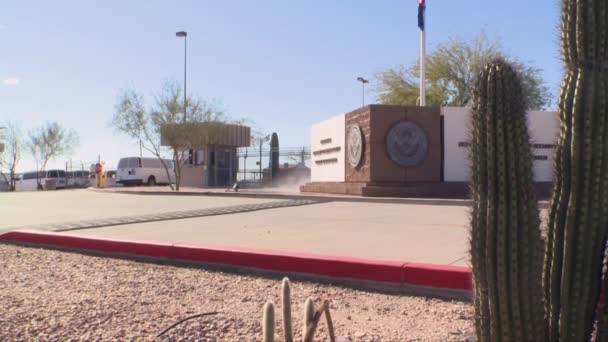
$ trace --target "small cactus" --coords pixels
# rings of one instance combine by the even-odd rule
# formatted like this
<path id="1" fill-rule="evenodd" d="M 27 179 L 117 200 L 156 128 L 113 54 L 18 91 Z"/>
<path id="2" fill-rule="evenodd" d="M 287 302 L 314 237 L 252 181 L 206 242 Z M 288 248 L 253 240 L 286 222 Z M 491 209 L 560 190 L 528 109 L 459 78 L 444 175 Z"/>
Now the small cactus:
<path id="1" fill-rule="evenodd" d="M 265 304 L 264 308 L 263 319 L 263 342 L 275 342 L 275 319 L 274 304 L 270 301 Z"/>
<path id="2" fill-rule="evenodd" d="M 281 293 L 282 297 L 283 324 L 283 326 L 285 337 L 285 342 L 293 342 L 292 320 L 291 313 L 290 283 L 289 278 L 285 277 L 282 282 L 282 289 Z"/>
<path id="3" fill-rule="evenodd" d="M 308 328 L 308 327 L 312 322 L 314 318 L 315 311 L 313 299 L 309 298 L 305 301 L 304 307 L 303 330 L 303 335 L 305 334 Z"/>
<path id="4" fill-rule="evenodd" d="M 319 321 L 323 315 L 325 315 L 328 327 L 329 341 L 335 342 L 335 337 L 334 328 L 329 309 L 329 301 L 325 299 L 319 309 L 315 311 L 313 300 L 309 297 L 304 304 L 304 309 L 302 333 L 304 342 L 312 342 L 316 332 Z M 291 286 L 288 278 L 283 278 L 281 289 L 281 294 L 283 318 L 283 328 L 285 336 L 284 342 L 293 342 L 294 338 L 292 326 L 290 288 Z M 269 301 L 264 305 L 263 320 L 263 342 L 273 342 L 281 340 L 279 336 L 275 334 L 275 319 L 274 304 Z"/>

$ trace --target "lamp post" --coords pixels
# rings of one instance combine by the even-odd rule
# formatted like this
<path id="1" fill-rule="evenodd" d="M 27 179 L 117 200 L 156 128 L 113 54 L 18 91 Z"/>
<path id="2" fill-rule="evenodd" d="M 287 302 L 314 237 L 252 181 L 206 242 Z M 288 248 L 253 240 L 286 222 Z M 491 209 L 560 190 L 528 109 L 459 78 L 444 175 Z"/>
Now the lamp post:
<path id="1" fill-rule="evenodd" d="M 362 78 L 364 77 L 359 77 L 358 76 L 357 81 L 361 82 L 362 86 L 362 106 L 365 106 L 365 84 L 369 83 L 369 80 Z"/>
<path id="2" fill-rule="evenodd" d="M 264 181 L 263 180 L 262 161 L 262 146 L 264 141 L 269 141 L 270 137 L 270 135 L 267 135 L 267 136 L 260 138 L 259 144 L 260 142 L 259 151 L 259 164 L 260 182 Z"/>
<path id="3" fill-rule="evenodd" d="M 186 81 L 187 79 L 187 32 L 185 31 L 178 31 L 180 32 L 176 32 L 176 36 L 179 37 L 183 37 L 184 39 L 184 113 L 183 122 L 186 123 L 187 109 L 187 99 L 186 101 L 187 95 Z"/>

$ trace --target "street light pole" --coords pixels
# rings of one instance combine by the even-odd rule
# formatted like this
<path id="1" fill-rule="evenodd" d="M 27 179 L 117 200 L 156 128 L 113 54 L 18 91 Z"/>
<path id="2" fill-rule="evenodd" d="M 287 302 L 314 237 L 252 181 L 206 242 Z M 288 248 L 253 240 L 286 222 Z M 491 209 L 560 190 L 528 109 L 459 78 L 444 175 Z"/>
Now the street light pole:
<path id="1" fill-rule="evenodd" d="M 183 122 L 186 123 L 187 109 L 187 55 L 187 32 L 185 31 L 178 31 L 180 32 L 176 32 L 176 36 L 179 37 L 183 37 L 184 39 L 184 113 Z"/>
<path id="2" fill-rule="evenodd" d="M 263 143 L 264 141 L 268 141 L 270 139 L 270 135 L 268 135 L 260 139 L 259 154 L 259 165 L 260 181 L 263 181 L 263 177 L 262 160 L 262 149 Z"/>
<path id="3" fill-rule="evenodd" d="M 369 80 L 362 78 L 364 77 L 359 77 L 358 76 L 357 81 L 361 82 L 362 86 L 362 106 L 365 106 L 365 84 L 369 83 Z"/>

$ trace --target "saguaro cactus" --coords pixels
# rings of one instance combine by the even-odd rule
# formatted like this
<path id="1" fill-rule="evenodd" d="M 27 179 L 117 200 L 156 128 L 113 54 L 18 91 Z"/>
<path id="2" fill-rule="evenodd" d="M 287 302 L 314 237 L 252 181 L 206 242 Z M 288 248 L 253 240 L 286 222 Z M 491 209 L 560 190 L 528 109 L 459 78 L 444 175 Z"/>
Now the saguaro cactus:
<path id="1" fill-rule="evenodd" d="M 549 336 L 551 341 L 588 341 L 592 333 L 596 309 L 600 291 L 602 259 L 608 225 L 608 127 L 607 123 L 608 41 L 608 0 L 562 0 L 561 31 L 561 49 L 566 72 L 562 87 L 558 105 L 561 127 L 556 151 L 554 191 L 549 211 L 546 250 L 543 280 L 546 309 L 549 320 Z"/>
<path id="2" fill-rule="evenodd" d="M 527 128 L 525 105 L 520 76 L 508 63 L 501 59 L 497 59 L 486 66 L 479 76 L 475 90 L 472 123 L 472 187 L 473 203 L 471 219 L 471 252 L 475 293 L 475 324 L 478 341 L 544 341 L 546 337 L 542 298 L 541 276 L 542 272 L 542 250 L 538 211 L 532 176 L 532 159 Z"/>

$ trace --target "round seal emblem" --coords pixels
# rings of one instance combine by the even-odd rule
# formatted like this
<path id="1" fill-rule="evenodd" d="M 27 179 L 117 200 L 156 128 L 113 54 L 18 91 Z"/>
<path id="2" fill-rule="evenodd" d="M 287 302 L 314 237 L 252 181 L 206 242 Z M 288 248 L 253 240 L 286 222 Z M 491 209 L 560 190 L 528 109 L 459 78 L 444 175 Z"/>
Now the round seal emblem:
<path id="1" fill-rule="evenodd" d="M 348 129 L 346 142 L 347 146 L 347 156 L 348 160 L 352 167 L 357 167 L 361 161 L 363 152 L 363 138 L 360 127 L 357 125 L 353 125 Z"/>
<path id="2" fill-rule="evenodd" d="M 421 162 L 426 158 L 428 150 L 428 141 L 427 136 L 423 129 L 413 122 L 409 121 L 401 121 L 390 129 L 386 137 L 386 144 L 387 152 L 391 160 L 403 167 L 407 167 L 414 166 Z"/>

